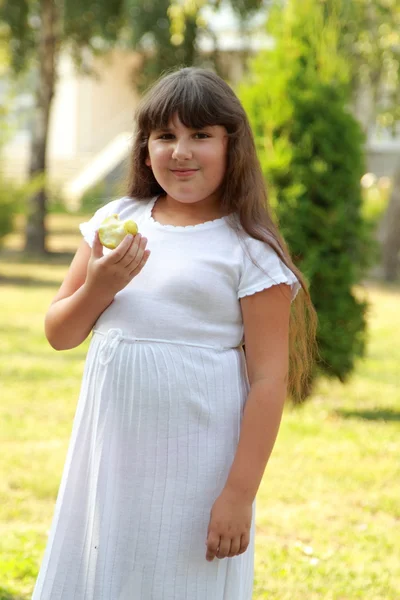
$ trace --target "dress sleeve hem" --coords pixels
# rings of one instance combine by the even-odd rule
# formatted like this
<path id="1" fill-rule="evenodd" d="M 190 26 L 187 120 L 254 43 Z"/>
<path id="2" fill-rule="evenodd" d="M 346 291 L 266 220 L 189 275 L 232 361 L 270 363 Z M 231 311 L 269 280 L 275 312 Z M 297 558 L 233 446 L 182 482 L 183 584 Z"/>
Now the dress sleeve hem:
<path id="1" fill-rule="evenodd" d="M 251 295 L 269 288 L 275 285 L 283 283 L 287 285 L 290 285 L 292 293 L 291 302 L 293 302 L 297 295 L 301 287 L 300 282 L 296 279 L 291 281 L 284 275 L 280 275 L 273 279 L 266 280 L 246 289 L 238 291 L 238 300 L 246 296 Z"/>
<path id="2" fill-rule="evenodd" d="M 89 222 L 84 222 L 80 224 L 79 225 L 79 229 L 82 235 L 84 240 L 87 242 L 90 247 L 92 247 L 94 240 L 95 233 L 92 229 Z"/>

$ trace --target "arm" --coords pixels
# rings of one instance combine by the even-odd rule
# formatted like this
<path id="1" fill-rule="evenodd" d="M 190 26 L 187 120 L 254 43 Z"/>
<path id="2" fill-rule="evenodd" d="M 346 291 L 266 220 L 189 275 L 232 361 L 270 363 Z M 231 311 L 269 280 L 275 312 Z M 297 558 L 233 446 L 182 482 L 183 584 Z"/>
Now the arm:
<path id="1" fill-rule="evenodd" d="M 252 506 L 279 430 L 287 388 L 289 324 L 291 297 L 290 288 L 285 284 L 280 284 L 241 299 L 241 305 L 244 325 L 247 369 L 250 383 L 250 389 L 243 415 L 239 440 L 234 459 L 223 490 L 213 505 L 207 536 L 207 560 L 212 561 L 216 555 L 219 558 L 231 557 L 243 553 L 249 546 Z"/>
<path id="2" fill-rule="evenodd" d="M 91 250 L 84 240 L 79 247 L 62 284 L 47 312 L 45 319 L 45 334 L 50 344 L 57 350 L 71 349 L 77 346 L 85 340 L 99 316 L 112 302 L 116 293 L 122 289 L 140 272 L 148 258 L 150 252 L 144 249 L 148 240 L 138 235 L 133 238 L 127 235 L 116 249 L 105 257 L 97 233 Z"/>
<path id="3" fill-rule="evenodd" d="M 246 402 L 236 454 L 225 486 L 249 501 L 253 501 L 260 485 L 264 471 L 274 446 L 280 425 L 287 389 L 289 349 L 289 323 L 291 296 L 290 287 L 284 284 L 280 284 L 241 299 L 241 303 L 245 335 L 246 359 L 250 385 L 250 391 Z"/>

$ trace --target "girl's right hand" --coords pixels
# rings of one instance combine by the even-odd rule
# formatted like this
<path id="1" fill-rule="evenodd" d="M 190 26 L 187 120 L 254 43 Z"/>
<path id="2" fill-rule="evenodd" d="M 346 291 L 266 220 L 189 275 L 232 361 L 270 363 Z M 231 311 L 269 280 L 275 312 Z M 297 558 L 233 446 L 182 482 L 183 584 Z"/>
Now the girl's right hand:
<path id="1" fill-rule="evenodd" d="M 123 239 L 116 249 L 106 255 L 103 255 L 103 247 L 96 232 L 88 265 L 85 285 L 90 291 L 94 293 L 109 297 L 111 302 L 117 293 L 127 286 L 134 277 L 138 275 L 146 263 L 150 254 L 150 250 L 146 250 L 147 239 L 143 237 L 139 233 L 134 236 L 128 235 Z"/>

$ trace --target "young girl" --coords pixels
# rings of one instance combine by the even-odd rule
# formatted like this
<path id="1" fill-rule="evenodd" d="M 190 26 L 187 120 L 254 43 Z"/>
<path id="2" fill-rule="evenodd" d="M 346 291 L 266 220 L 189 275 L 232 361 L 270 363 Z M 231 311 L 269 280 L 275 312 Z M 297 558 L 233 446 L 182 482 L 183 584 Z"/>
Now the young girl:
<path id="1" fill-rule="evenodd" d="M 301 394 L 302 382 L 309 374 L 315 331 L 315 315 L 303 277 L 294 265 L 268 210 L 263 180 L 249 124 L 241 104 L 229 86 L 211 71 L 187 67 L 161 79 L 145 96 L 138 110 L 132 160 L 132 176 L 127 196 L 102 206 L 81 229 L 84 238 L 65 278 L 46 315 L 46 336 L 53 347 L 60 350 L 76 347 L 93 331 L 78 406 L 47 547 L 33 597 L 37 600 L 252 600 L 256 494 L 275 441 L 286 395 Z M 102 249 L 97 230 L 104 218 L 115 213 L 135 221 L 140 231 L 136 236 L 127 235 L 115 250 Z"/>

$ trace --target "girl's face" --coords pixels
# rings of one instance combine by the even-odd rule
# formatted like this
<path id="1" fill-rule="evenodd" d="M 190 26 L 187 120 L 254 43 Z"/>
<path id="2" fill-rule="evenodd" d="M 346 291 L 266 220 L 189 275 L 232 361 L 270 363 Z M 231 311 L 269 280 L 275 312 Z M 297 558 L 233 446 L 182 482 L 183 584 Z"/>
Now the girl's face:
<path id="1" fill-rule="evenodd" d="M 227 148 L 228 140 L 226 128 L 222 126 L 208 126 L 200 130 L 191 129 L 182 124 L 176 113 L 170 120 L 166 129 L 151 131 L 148 142 L 148 156 L 145 162 L 152 169 L 155 179 L 172 199 L 185 203 L 195 203 L 203 200 L 218 201 L 218 189 L 223 181 L 226 169 Z"/>

